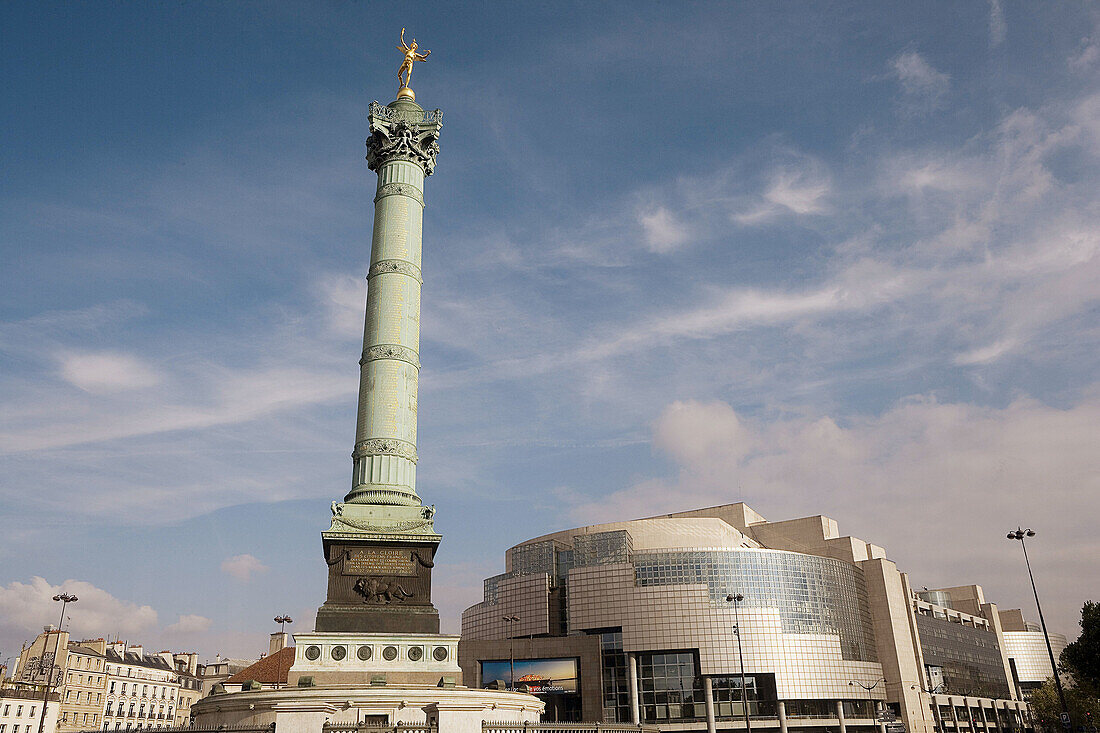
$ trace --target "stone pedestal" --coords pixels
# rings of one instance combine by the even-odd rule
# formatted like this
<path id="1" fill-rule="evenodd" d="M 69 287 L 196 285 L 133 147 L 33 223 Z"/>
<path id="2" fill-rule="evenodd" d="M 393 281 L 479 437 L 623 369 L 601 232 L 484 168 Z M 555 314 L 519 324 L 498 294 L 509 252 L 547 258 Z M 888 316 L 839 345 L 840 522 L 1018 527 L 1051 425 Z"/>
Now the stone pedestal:
<path id="1" fill-rule="evenodd" d="M 441 537 L 434 534 L 404 535 L 379 533 L 370 535 L 331 530 L 322 534 L 328 569 L 328 598 L 318 611 L 315 630 L 321 632 L 438 634 L 439 630 L 439 615 L 431 600 L 431 575 L 435 553 Z"/>
<path id="2" fill-rule="evenodd" d="M 304 676 L 315 686 L 352 685 L 383 687 L 423 685 L 451 688 L 462 685 L 462 674 L 458 662 L 459 636 L 435 634 L 403 634 L 305 633 L 295 635 L 295 660 L 289 672 L 287 684 L 295 687 Z"/>

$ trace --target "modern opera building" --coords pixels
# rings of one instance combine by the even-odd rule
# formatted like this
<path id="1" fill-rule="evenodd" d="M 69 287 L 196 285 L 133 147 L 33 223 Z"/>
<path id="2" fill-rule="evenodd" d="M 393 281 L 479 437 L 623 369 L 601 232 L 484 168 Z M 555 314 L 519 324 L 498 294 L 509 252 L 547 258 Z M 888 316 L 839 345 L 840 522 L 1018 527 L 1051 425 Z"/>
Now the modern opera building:
<path id="1" fill-rule="evenodd" d="M 484 580 L 484 600 L 463 612 L 460 662 L 467 685 L 514 687 L 539 695 L 547 705 L 544 720 L 659 724 L 662 730 L 731 730 L 746 727 L 743 698 L 747 698 L 749 727 L 787 731 L 890 731 L 976 733 L 1023 731 L 1031 726 L 1009 663 L 998 611 L 975 585 L 916 593 L 882 548 L 839 532 L 835 521 L 822 515 L 772 523 L 741 503 L 635 520 L 563 530 L 524 542 L 506 551 L 506 573 Z"/>

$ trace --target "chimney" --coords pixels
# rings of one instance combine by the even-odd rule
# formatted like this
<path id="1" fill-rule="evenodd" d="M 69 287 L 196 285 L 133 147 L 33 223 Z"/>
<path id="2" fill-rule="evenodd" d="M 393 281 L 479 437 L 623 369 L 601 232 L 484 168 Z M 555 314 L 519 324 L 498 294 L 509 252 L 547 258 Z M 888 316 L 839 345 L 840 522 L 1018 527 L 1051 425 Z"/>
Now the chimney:
<path id="1" fill-rule="evenodd" d="M 287 632 L 275 632 L 270 635 L 269 651 L 268 655 L 270 656 L 287 647 L 289 635 Z"/>
<path id="2" fill-rule="evenodd" d="M 112 651 L 120 656 L 124 655 L 126 648 L 126 642 L 117 640 L 110 643 L 109 647 Z"/>
<path id="3" fill-rule="evenodd" d="M 107 644 L 106 640 L 102 638 L 85 640 L 80 642 L 81 645 L 89 648 L 101 655 L 105 655 Z"/>
<path id="4" fill-rule="evenodd" d="M 189 653 L 173 653 L 174 665 L 178 671 L 186 672 L 191 675 L 197 675 L 198 660 L 198 654 L 194 652 Z"/>
<path id="5" fill-rule="evenodd" d="M 141 659 L 144 655 L 143 645 L 136 645 L 134 646 L 129 646 L 126 650 L 127 653 L 132 653 L 136 655 Z"/>

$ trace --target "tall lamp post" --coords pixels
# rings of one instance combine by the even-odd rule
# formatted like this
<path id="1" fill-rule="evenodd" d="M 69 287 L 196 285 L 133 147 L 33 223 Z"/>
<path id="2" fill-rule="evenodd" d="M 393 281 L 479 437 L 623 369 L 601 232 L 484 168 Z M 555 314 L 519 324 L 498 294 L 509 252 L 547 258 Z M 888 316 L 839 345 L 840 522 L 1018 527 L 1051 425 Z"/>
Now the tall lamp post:
<path id="1" fill-rule="evenodd" d="M 510 689 L 515 692 L 514 667 L 514 636 L 512 632 L 512 624 L 520 620 L 518 616 L 512 615 L 502 616 L 502 620 L 508 624 L 508 634 L 510 643 L 509 647 L 510 651 L 509 660 L 510 666 L 509 681 Z"/>
<path id="2" fill-rule="evenodd" d="M 739 604 L 745 599 L 741 593 L 727 595 L 726 601 L 733 604 L 735 615 L 735 623 L 732 629 L 737 637 L 740 667 L 741 691 L 742 703 L 746 732 L 751 731 L 751 726 L 748 703 L 748 696 L 747 692 L 739 618 Z"/>
<path id="3" fill-rule="evenodd" d="M 43 733 L 49 694 L 51 685 L 50 684 L 55 668 L 58 668 L 57 661 L 61 635 L 61 630 L 64 620 L 66 607 L 68 603 L 74 603 L 79 599 L 74 595 L 63 593 L 53 596 L 53 600 L 62 602 L 62 607 L 57 632 L 53 662 L 47 674 L 43 698 L 43 702 L 39 726 L 39 733 Z M 43 662 L 45 658 L 45 642 L 44 640 L 42 655 Z"/>
<path id="4" fill-rule="evenodd" d="M 1035 537 L 1036 533 L 1029 528 L 1024 529 L 1018 526 L 1018 530 L 1007 532 L 1007 540 L 1018 540 L 1021 544 L 1034 596 L 1042 630 L 1052 668 L 1053 675 L 1063 713 L 1063 724 L 1066 729 L 1071 729 L 1069 713 L 1061 681 L 1058 672 L 1058 667 L 1052 649 L 1038 595 L 1034 578 L 1026 550 L 1025 538 Z"/>
<path id="5" fill-rule="evenodd" d="M 872 718 L 878 717 L 875 714 L 875 708 L 871 692 L 881 683 L 885 682 L 885 678 L 881 678 L 873 684 L 868 686 L 861 682 L 849 681 L 849 686 L 857 686 L 857 685 L 866 691 L 868 695 L 868 701 L 871 705 L 872 709 Z"/>
<path id="6" fill-rule="evenodd" d="M 284 625 L 288 623 L 293 623 L 293 619 L 288 615 L 283 615 L 274 617 L 274 622 L 281 624 L 280 625 L 280 633 L 284 633 L 285 631 Z"/>
<path id="7" fill-rule="evenodd" d="M 939 705 L 934 696 L 942 690 L 943 686 L 942 683 L 929 690 L 918 684 L 914 684 L 910 685 L 910 689 L 915 690 L 919 690 L 924 693 L 929 695 L 931 707 L 933 708 L 933 712 L 934 730 L 939 731 L 944 730 L 939 713 Z M 922 699 L 922 719 L 925 712 Z"/>

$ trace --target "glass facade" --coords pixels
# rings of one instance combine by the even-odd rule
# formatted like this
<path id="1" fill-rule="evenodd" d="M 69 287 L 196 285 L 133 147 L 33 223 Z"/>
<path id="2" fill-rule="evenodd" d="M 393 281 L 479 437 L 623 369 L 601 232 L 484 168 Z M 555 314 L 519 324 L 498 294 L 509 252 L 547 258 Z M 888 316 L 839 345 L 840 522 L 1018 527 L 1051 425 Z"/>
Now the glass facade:
<path id="1" fill-rule="evenodd" d="M 1009 688 L 996 633 L 989 630 L 968 626 L 952 621 L 918 613 L 916 619 L 925 665 L 941 667 L 946 691 L 950 693 L 1002 699 L 1009 697 Z"/>
<path id="2" fill-rule="evenodd" d="M 631 535 L 625 530 L 579 535 L 574 538 L 574 546 L 573 559 L 575 566 L 582 567 L 604 564 L 629 563 L 633 552 L 633 545 Z"/>
<path id="3" fill-rule="evenodd" d="M 745 608 L 772 608 L 778 610 L 784 632 L 795 634 L 834 634 L 839 636 L 843 660 L 877 662 L 868 602 L 862 572 L 855 566 L 835 559 L 783 551 L 739 549 L 735 550 L 700 550 L 656 552 L 634 555 L 635 580 L 638 586 L 706 584 L 711 601 L 725 605 L 725 598 L 731 589 L 752 589 L 741 605 Z"/>
<path id="4" fill-rule="evenodd" d="M 662 651 L 654 653 L 641 653 L 637 654 L 639 679 L 639 693 L 642 717 L 647 723 L 686 721 L 706 718 L 702 679 L 697 673 L 697 661 L 693 651 Z"/>
<path id="5" fill-rule="evenodd" d="M 623 648 L 621 632 L 608 632 L 601 634 L 602 695 L 603 721 L 608 722 L 631 723 L 627 661 Z"/>

